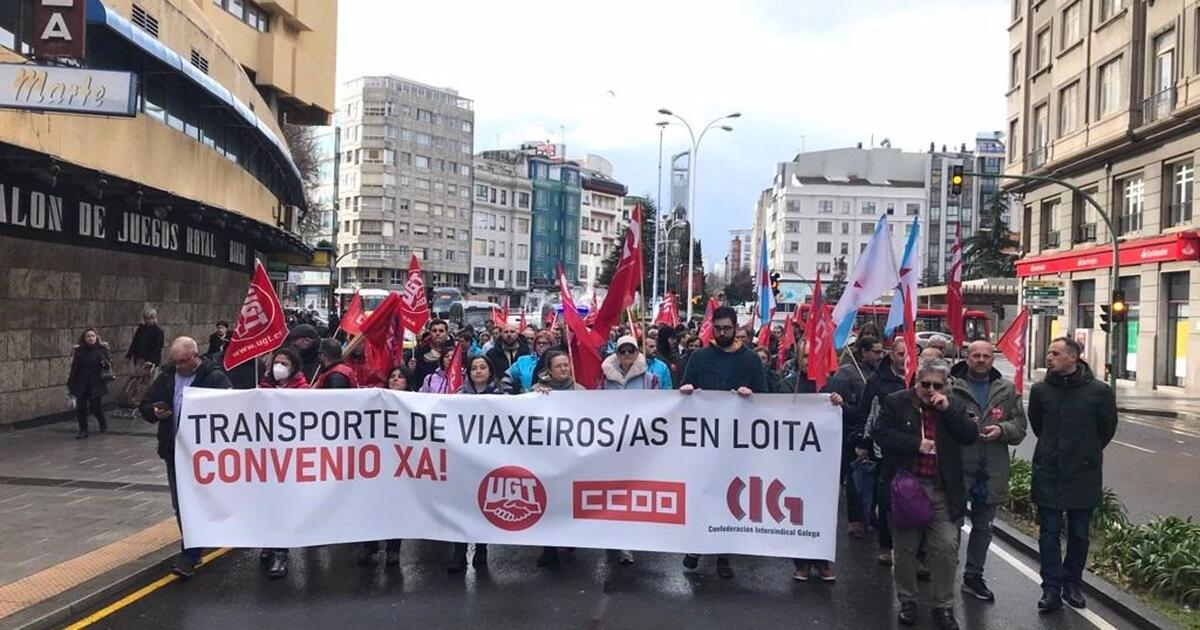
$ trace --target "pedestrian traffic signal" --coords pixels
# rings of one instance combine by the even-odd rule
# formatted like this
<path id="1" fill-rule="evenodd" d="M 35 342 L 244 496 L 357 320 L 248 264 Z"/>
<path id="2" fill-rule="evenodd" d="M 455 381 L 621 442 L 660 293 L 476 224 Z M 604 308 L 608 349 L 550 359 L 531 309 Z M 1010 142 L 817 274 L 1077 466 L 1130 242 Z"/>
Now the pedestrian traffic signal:
<path id="1" fill-rule="evenodd" d="M 779 284 L 780 279 L 781 275 L 777 272 L 772 272 L 769 278 L 770 280 L 770 287 L 774 295 L 778 297 L 780 293 Z"/>
<path id="2" fill-rule="evenodd" d="M 951 166 L 950 185 L 949 194 L 957 196 L 961 195 L 964 178 L 963 173 L 963 168 L 961 165 Z"/>
<path id="3" fill-rule="evenodd" d="M 1123 323 L 1127 321 L 1127 305 L 1124 290 L 1113 290 L 1112 299 L 1110 304 L 1111 310 L 1111 321 L 1114 323 Z"/>
<path id="4" fill-rule="evenodd" d="M 1101 314 L 1100 313 L 1101 323 L 1100 325 L 1101 329 L 1107 333 L 1110 331 L 1113 320 L 1113 316 L 1111 311 L 1112 307 L 1108 304 L 1100 304 Z"/>

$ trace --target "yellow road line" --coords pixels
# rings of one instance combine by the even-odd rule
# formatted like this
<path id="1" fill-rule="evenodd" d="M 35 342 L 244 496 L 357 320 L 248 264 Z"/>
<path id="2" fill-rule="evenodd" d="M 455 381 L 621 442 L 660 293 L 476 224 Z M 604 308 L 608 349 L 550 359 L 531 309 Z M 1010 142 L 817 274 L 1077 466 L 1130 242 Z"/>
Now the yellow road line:
<path id="1" fill-rule="evenodd" d="M 166 585 L 181 579 L 180 577 L 172 573 L 167 574 L 144 587 L 68 626 L 63 630 L 80 630 L 98 622 L 120 610 L 147 596 Z M 204 566 L 230 551 L 230 548 L 222 548 L 203 556 L 200 566 Z"/>

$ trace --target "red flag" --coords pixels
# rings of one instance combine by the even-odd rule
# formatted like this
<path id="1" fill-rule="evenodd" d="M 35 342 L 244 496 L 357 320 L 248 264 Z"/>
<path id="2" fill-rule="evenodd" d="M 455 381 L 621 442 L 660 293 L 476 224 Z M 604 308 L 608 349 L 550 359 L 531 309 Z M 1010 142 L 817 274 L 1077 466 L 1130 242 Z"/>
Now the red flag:
<path id="1" fill-rule="evenodd" d="M 288 333 L 283 310 L 265 269 L 260 261 L 255 260 L 255 268 L 242 307 L 238 314 L 234 330 L 224 354 L 223 366 L 226 371 L 276 349 L 282 345 Z"/>
<path id="2" fill-rule="evenodd" d="M 1001 337 L 997 344 L 997 349 L 1015 366 L 1014 383 L 1018 393 L 1023 393 L 1023 379 L 1025 368 L 1027 326 L 1028 322 L 1028 310 L 1023 308 Z"/>
<path id="3" fill-rule="evenodd" d="M 905 381 L 908 386 L 912 386 L 918 367 L 918 350 L 916 342 L 916 329 L 913 317 L 912 301 L 916 298 L 912 295 L 910 287 L 901 285 L 901 289 L 904 293 L 904 324 L 905 330 L 904 335 L 906 351 L 905 360 Z"/>
<path id="4" fill-rule="evenodd" d="M 626 308 L 626 316 L 633 336 L 638 343 L 641 344 L 641 328 L 637 322 L 632 308 Z"/>
<path id="5" fill-rule="evenodd" d="M 493 308 L 491 311 L 491 316 L 492 324 L 500 328 L 504 328 L 507 324 L 507 315 L 499 308 Z"/>
<path id="6" fill-rule="evenodd" d="M 520 315 L 519 327 L 519 331 L 524 331 L 527 326 L 526 319 L 526 314 L 524 308 L 522 308 Z"/>
<path id="7" fill-rule="evenodd" d="M 418 335 L 430 317 L 429 307 L 425 294 L 425 287 L 421 272 L 418 258 L 414 253 L 411 257 L 401 305 L 400 316 L 404 328 Z"/>
<path id="8" fill-rule="evenodd" d="M 655 320 L 655 324 L 665 324 L 674 327 L 679 326 L 679 315 L 678 310 L 673 293 L 668 291 L 660 301 L 659 310 Z"/>
<path id="9" fill-rule="evenodd" d="M 789 313 L 785 319 L 784 328 L 784 334 L 779 345 L 776 361 L 776 370 L 782 370 L 789 350 L 794 347 L 796 340 L 793 313 Z"/>
<path id="10" fill-rule="evenodd" d="M 570 294 L 562 266 L 560 261 L 558 268 L 560 291 L 564 321 L 567 334 L 568 350 L 576 383 L 588 389 L 597 389 L 603 377 L 601 356 L 598 349 L 605 341 L 593 331 L 588 330 L 582 319 L 578 314 Z"/>
<path id="11" fill-rule="evenodd" d="M 404 330 L 401 323 L 400 312 L 402 308 L 402 297 L 393 290 L 361 325 L 361 333 L 366 343 L 364 354 L 368 369 L 386 374 L 394 365 L 399 365 L 402 360 Z"/>
<path id="12" fill-rule="evenodd" d="M 455 345 L 446 375 L 446 393 L 458 393 L 462 387 L 464 383 L 463 349 L 464 343 L 460 342 Z"/>
<path id="13" fill-rule="evenodd" d="M 814 382 L 818 390 L 824 387 L 830 374 L 836 370 L 837 363 L 833 339 L 835 328 L 831 309 L 825 304 L 822 294 L 819 272 L 814 283 L 813 299 L 806 324 L 805 336 L 809 350 L 809 359 L 807 369 L 807 377 Z"/>
<path id="14" fill-rule="evenodd" d="M 956 238 L 951 250 L 952 258 L 947 280 L 946 306 L 947 310 L 947 322 L 952 338 L 952 342 L 956 352 L 962 347 L 965 338 L 962 287 L 962 253 L 961 222 L 956 227 Z"/>
<path id="15" fill-rule="evenodd" d="M 555 322 L 556 317 L 553 309 L 548 310 L 543 318 L 543 328 L 548 330 L 552 328 Z"/>
<path id="16" fill-rule="evenodd" d="M 763 348 L 768 348 L 770 341 L 770 318 L 768 318 L 764 324 L 760 328 L 756 342 L 758 347 Z"/>
<path id="17" fill-rule="evenodd" d="M 598 309 L 593 329 L 603 336 L 607 336 L 612 328 L 620 321 L 621 312 L 634 302 L 634 295 L 642 281 L 641 205 L 637 205 L 633 210 L 619 261 L 609 285 L 605 299 Z"/>
<path id="18" fill-rule="evenodd" d="M 361 334 L 361 327 L 366 318 L 360 294 L 356 291 L 353 296 L 350 305 L 341 321 L 340 326 L 343 331 L 352 336 Z"/>
<path id="19" fill-rule="evenodd" d="M 706 307 L 704 318 L 699 329 L 698 335 L 702 346 L 707 346 L 714 336 L 712 318 L 713 311 L 717 308 L 718 304 L 715 297 L 711 297 Z"/>

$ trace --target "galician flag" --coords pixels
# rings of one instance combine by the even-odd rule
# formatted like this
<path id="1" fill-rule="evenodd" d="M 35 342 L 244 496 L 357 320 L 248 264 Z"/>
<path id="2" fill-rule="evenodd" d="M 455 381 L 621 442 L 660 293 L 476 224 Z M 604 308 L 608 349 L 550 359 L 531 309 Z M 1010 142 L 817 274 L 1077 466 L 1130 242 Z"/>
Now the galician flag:
<path id="1" fill-rule="evenodd" d="M 918 276 L 921 265 L 921 258 L 918 245 L 919 223 L 918 217 L 914 216 L 913 221 L 903 254 L 899 271 L 899 282 L 893 293 L 893 298 L 884 332 L 884 337 L 890 337 L 895 329 L 904 324 L 905 319 L 903 309 L 905 302 L 905 290 L 914 297 L 909 306 L 911 311 L 910 315 L 915 322 L 916 316 L 916 300 L 918 285 Z"/>
<path id="2" fill-rule="evenodd" d="M 882 215 L 879 220 L 874 233 L 866 248 L 858 260 L 844 290 L 833 311 L 833 322 L 837 326 L 834 337 L 835 348 L 843 348 L 854 324 L 858 308 L 873 302 L 885 293 L 894 289 L 900 280 L 894 257 L 886 215 Z"/>
<path id="3" fill-rule="evenodd" d="M 776 308 L 775 297 L 770 285 L 765 229 L 760 244 L 760 249 L 757 276 L 757 313 L 760 330 L 769 327 Z"/>

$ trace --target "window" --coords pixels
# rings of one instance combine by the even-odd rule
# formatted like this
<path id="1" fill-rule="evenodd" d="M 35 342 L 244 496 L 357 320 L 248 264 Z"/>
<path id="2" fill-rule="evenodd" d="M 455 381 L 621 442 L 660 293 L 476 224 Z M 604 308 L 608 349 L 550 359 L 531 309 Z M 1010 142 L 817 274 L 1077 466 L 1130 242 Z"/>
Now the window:
<path id="1" fill-rule="evenodd" d="M 1048 67 L 1050 63 L 1051 53 L 1051 31 L 1048 26 L 1036 34 L 1035 39 L 1035 70 L 1039 71 Z"/>
<path id="2" fill-rule="evenodd" d="M 1008 149 L 1008 159 L 1012 161 L 1016 159 L 1018 142 L 1019 128 L 1019 119 L 1014 119 L 1009 122 L 1009 131 L 1008 138 L 1009 142 Z"/>
<path id="3" fill-rule="evenodd" d="M 818 203 L 818 212 L 824 214 L 833 214 L 833 200 L 819 200 Z"/>
<path id="4" fill-rule="evenodd" d="M 1119 57 L 1099 67 L 1098 97 L 1097 104 L 1097 117 L 1103 117 L 1118 111 L 1121 98 L 1121 60 Z"/>
<path id="5" fill-rule="evenodd" d="M 530 197 L 529 193 L 525 192 L 518 192 L 517 195 L 517 204 L 519 208 L 529 208 L 530 202 Z"/>
<path id="6" fill-rule="evenodd" d="M 1011 21 L 1015 22 L 1017 20 L 1021 17 L 1021 7 L 1020 0 L 1012 0 L 1011 7 Z"/>
<path id="7" fill-rule="evenodd" d="M 416 112 L 418 121 L 428 123 L 432 122 L 432 112 L 425 110 L 421 109 L 417 109 Z M 426 134 L 426 144 L 428 144 L 428 137 Z"/>
<path id="8" fill-rule="evenodd" d="M 849 243 L 843 242 L 840 245 L 840 254 L 844 256 L 849 254 Z M 910 225 L 905 227 L 911 227 Z"/>
<path id="9" fill-rule="evenodd" d="M 1072 328 L 1083 328 L 1090 329 L 1094 327 L 1095 309 L 1095 280 L 1084 280 L 1072 282 L 1072 291 L 1074 299 L 1073 324 Z"/>
<path id="10" fill-rule="evenodd" d="M 528 281 L 527 278 L 528 275 L 526 271 L 517 271 L 517 286 L 526 286 Z M 464 123 L 465 125 L 470 123 Z"/>
<path id="11" fill-rule="evenodd" d="M 1154 54 L 1153 65 L 1151 69 L 1152 91 L 1150 102 L 1145 105 L 1150 111 L 1145 113 L 1143 122 L 1150 122 L 1161 118 L 1174 108 L 1174 84 L 1175 30 L 1171 29 L 1154 38 Z"/>
<path id="12" fill-rule="evenodd" d="M 1113 17 L 1122 10 L 1123 0 L 1100 0 L 1100 21 L 1103 22 Z"/>
<path id="13" fill-rule="evenodd" d="M 865 222 L 860 224 L 860 235 L 872 235 L 874 232 L 874 223 Z"/>
<path id="14" fill-rule="evenodd" d="M 872 215 L 876 214 L 876 203 L 871 201 L 864 201 L 861 205 L 861 214 L 868 214 Z"/>
<path id="15" fill-rule="evenodd" d="M 886 214 L 891 215 L 895 214 L 895 202 L 887 202 L 886 207 Z"/>
<path id="16" fill-rule="evenodd" d="M 1021 52 L 1020 50 L 1011 51 L 1010 62 L 1010 88 L 1014 88 L 1018 86 L 1020 80 Z"/>
<path id="17" fill-rule="evenodd" d="M 817 221 L 817 234 L 832 234 L 832 221 Z"/>
<path id="18" fill-rule="evenodd" d="M 787 241 L 787 251 L 790 253 L 799 253 L 800 249 L 800 243 L 797 241 Z"/>
<path id="19" fill-rule="evenodd" d="M 529 219 L 519 218 L 517 221 L 517 229 L 518 233 L 523 234 L 529 234 Z"/>
<path id="20" fill-rule="evenodd" d="M 799 212 L 800 208 L 800 202 L 797 200 L 792 200 L 790 199 L 786 201 L 786 213 L 795 213 Z"/>
<path id="21" fill-rule="evenodd" d="M 915 216 L 919 214 L 920 208 L 920 203 L 906 203 L 906 216 Z"/>
<path id="22" fill-rule="evenodd" d="M 818 262 L 816 265 L 817 272 L 826 274 L 830 273 L 831 269 L 831 262 Z"/>
<path id="23" fill-rule="evenodd" d="M 850 223 L 843 221 L 841 224 L 841 234 L 846 235 L 850 234 Z"/>
<path id="24" fill-rule="evenodd" d="M 1192 200 L 1194 188 L 1194 166 L 1192 161 L 1168 165 L 1167 170 L 1171 184 L 1168 190 L 1169 198 L 1165 208 L 1166 212 L 1164 225 L 1169 226 L 1185 225 L 1192 220 Z"/>
<path id="25" fill-rule="evenodd" d="M 252 28 L 260 32 L 269 32 L 270 14 L 265 11 L 249 0 L 213 0 L 214 4 L 223 8 L 229 13 Z"/>
<path id="26" fill-rule="evenodd" d="M 817 242 L 817 254 L 832 254 L 832 244 L 829 242 Z M 798 243 L 797 245 L 797 251 L 798 249 Z"/>
<path id="27" fill-rule="evenodd" d="M 1122 191 L 1119 225 L 1120 235 L 1139 231 L 1142 226 L 1142 214 L 1144 206 L 1144 184 L 1141 174 L 1118 181 L 1118 189 Z"/>
<path id="28" fill-rule="evenodd" d="M 528 246 L 524 244 L 518 244 L 516 249 L 517 253 L 517 259 L 522 260 L 528 259 Z"/>
<path id="29" fill-rule="evenodd" d="M 1066 8 L 1062 13 L 1062 29 L 1060 46 L 1064 49 L 1074 44 L 1082 38 L 1081 27 L 1082 21 L 1082 13 L 1081 2 L 1077 1 Z"/>
<path id="30" fill-rule="evenodd" d="M 474 284 L 486 284 L 486 269 L 482 267 L 474 267 L 473 270 L 473 280 L 472 280 Z"/>
<path id="31" fill-rule="evenodd" d="M 1077 81 L 1059 91 L 1059 110 L 1058 114 L 1059 126 L 1058 134 L 1060 137 L 1075 131 L 1079 126 L 1079 82 Z"/>
<path id="32" fill-rule="evenodd" d="M 1190 345 L 1187 340 L 1187 331 L 1191 329 L 1189 300 L 1190 274 L 1185 271 L 1176 273 L 1164 274 L 1162 278 L 1166 303 L 1166 350 L 1163 360 L 1165 369 L 1161 370 L 1161 384 L 1180 386 L 1185 385 L 1188 370 L 1187 355 Z"/>
<path id="33" fill-rule="evenodd" d="M 475 189 L 475 196 L 476 200 L 486 202 L 488 199 L 488 186 L 481 184 L 476 184 Z"/>
<path id="34" fill-rule="evenodd" d="M 842 206 L 842 214 L 851 214 L 851 201 L 843 201 Z"/>
<path id="35" fill-rule="evenodd" d="M 487 241 L 484 239 L 474 239 L 473 243 L 473 247 L 472 254 L 480 256 L 486 255 L 487 245 Z"/>

